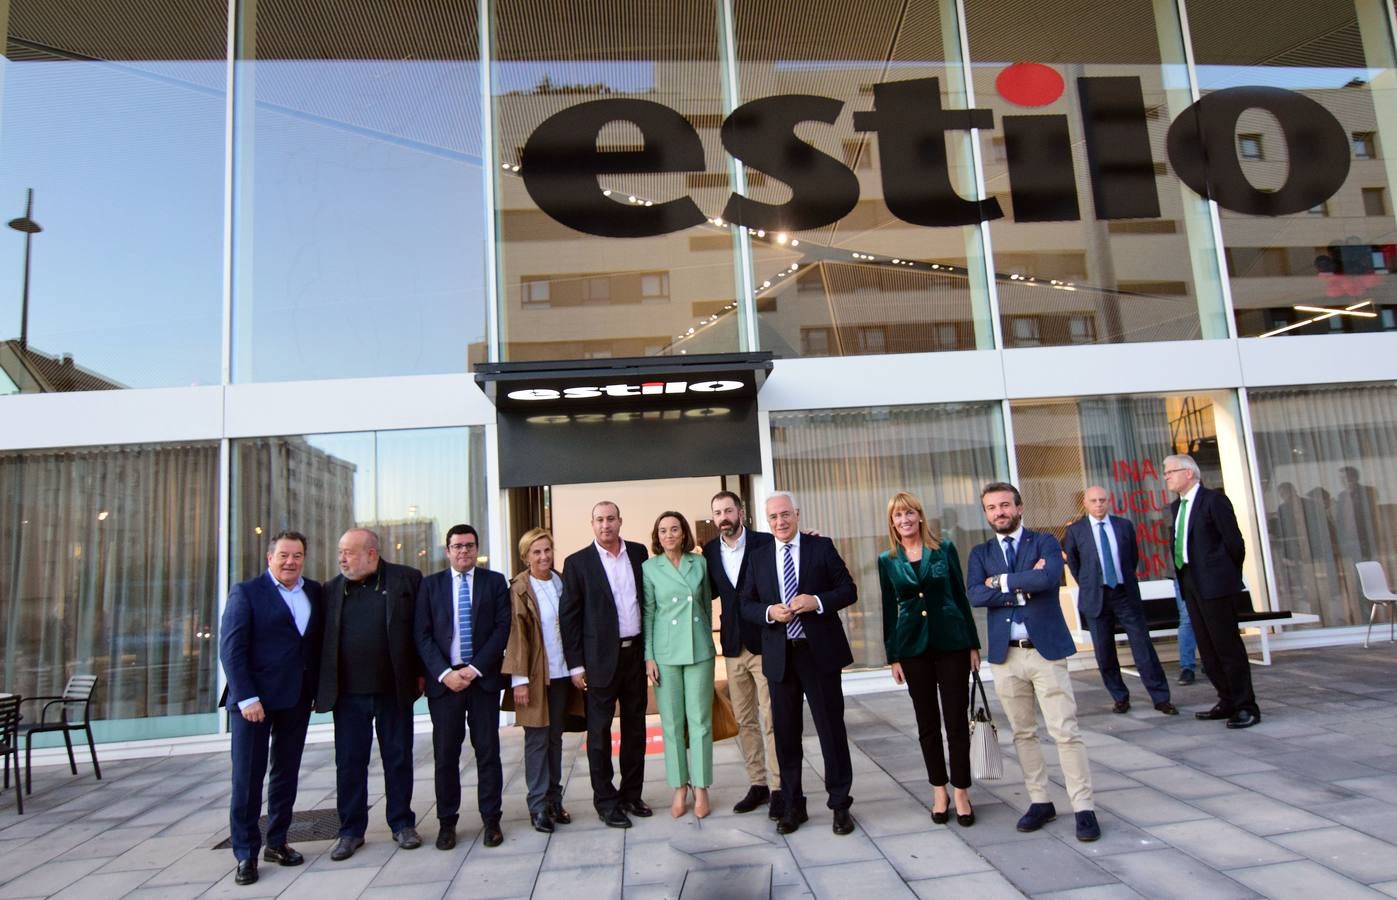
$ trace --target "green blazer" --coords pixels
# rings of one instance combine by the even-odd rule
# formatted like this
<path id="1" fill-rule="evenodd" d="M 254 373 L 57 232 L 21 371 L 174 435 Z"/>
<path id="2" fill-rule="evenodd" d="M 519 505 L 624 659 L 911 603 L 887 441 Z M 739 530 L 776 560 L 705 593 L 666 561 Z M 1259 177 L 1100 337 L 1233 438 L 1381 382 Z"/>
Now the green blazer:
<path id="1" fill-rule="evenodd" d="M 917 564 L 909 563 L 903 548 L 882 553 L 877 562 L 882 593 L 884 642 L 889 663 L 918 655 L 928 649 L 940 652 L 981 648 L 966 592 L 964 577 L 957 551 L 949 540 L 943 539 L 938 549 L 925 548 Z"/>
<path id="2" fill-rule="evenodd" d="M 712 597 L 705 560 L 697 554 L 686 553 L 677 569 L 663 554 L 649 558 L 642 566 L 645 658 L 666 665 L 686 665 L 715 658 L 715 650 L 712 634 Z"/>

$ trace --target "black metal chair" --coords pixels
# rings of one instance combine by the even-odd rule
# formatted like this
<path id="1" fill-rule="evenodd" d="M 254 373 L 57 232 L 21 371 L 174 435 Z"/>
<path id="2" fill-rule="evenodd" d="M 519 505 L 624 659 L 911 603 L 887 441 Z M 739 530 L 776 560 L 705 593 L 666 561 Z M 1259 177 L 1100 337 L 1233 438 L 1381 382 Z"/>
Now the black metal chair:
<path id="1" fill-rule="evenodd" d="M 85 732 L 97 780 L 102 779 L 90 723 L 91 702 L 98 680 L 94 675 L 74 675 L 69 679 L 62 696 L 23 697 L 23 703 L 43 701 L 38 720 L 19 725 L 19 732 L 25 736 L 25 791 L 32 794 L 32 777 L 31 764 L 33 735 L 37 733 L 61 732 L 66 745 L 72 773 L 76 775 L 78 771 L 75 760 L 70 732 L 78 731 Z M 70 710 L 80 706 L 82 711 L 81 721 L 76 721 L 70 715 Z M 57 719 L 49 719 L 50 707 L 58 707 Z"/>
<path id="2" fill-rule="evenodd" d="M 8 789 L 10 783 L 11 761 L 13 766 L 18 813 L 23 814 L 23 792 L 20 781 L 18 737 L 19 710 L 21 698 L 17 695 L 0 698 L 0 767 L 4 770 L 3 781 L 4 789 Z"/>

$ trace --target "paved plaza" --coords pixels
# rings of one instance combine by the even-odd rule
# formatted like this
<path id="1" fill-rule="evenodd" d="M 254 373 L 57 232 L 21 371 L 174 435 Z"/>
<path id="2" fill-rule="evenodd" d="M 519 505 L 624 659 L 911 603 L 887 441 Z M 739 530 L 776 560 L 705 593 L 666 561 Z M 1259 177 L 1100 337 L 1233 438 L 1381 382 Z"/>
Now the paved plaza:
<path id="1" fill-rule="evenodd" d="M 100 783 L 79 753 L 79 776 L 60 765 L 35 769 L 35 792 L 17 816 L 13 789 L 0 794 L 0 899 L 50 896 L 68 898 L 312 897 L 317 898 L 639 898 L 853 897 L 881 900 L 912 896 L 953 898 L 1302 897 L 1311 900 L 1397 894 L 1397 648 L 1386 644 L 1277 653 L 1274 667 L 1253 669 L 1264 722 L 1243 732 L 1191 718 L 1215 699 L 1206 682 L 1173 691 L 1183 716 L 1156 714 L 1136 681 L 1132 712 L 1116 716 L 1094 669 L 1073 674 L 1104 837 L 1093 845 L 1076 842 L 1059 770 L 1052 769 L 1059 819 L 1037 834 L 1018 834 L 1013 824 L 1028 804 L 1005 732 L 1006 777 L 971 788 L 978 822 L 970 829 L 930 823 L 930 796 L 907 695 L 894 690 L 849 697 L 846 717 L 853 746 L 856 834 L 835 837 L 822 802 L 818 744 L 808 723 L 806 745 L 811 822 L 786 838 L 762 814 L 732 815 L 731 807 L 748 785 L 733 741 L 715 747 L 714 815 L 704 820 L 670 818 L 661 756 L 648 757 L 646 799 L 657 812 L 628 831 L 607 829 L 592 814 L 581 735 L 569 736 L 564 755 L 566 802 L 575 820 L 549 837 L 530 830 L 524 803 L 521 730 L 504 729 L 505 844 L 490 850 L 479 844 L 472 764 L 463 765 L 465 792 L 459 845 L 451 852 L 436 851 L 430 740 L 417 735 L 415 801 L 425 845 L 414 851 L 397 850 L 383 820 L 380 770 L 371 770 L 371 823 L 366 846 L 345 863 L 328 859 L 329 840 L 297 843 L 307 864 L 291 869 L 264 863 L 256 886 L 234 886 L 232 852 L 213 848 L 227 837 L 228 758 L 226 752 L 107 761 Z M 333 745 L 319 742 L 306 748 L 298 810 L 334 808 Z"/>

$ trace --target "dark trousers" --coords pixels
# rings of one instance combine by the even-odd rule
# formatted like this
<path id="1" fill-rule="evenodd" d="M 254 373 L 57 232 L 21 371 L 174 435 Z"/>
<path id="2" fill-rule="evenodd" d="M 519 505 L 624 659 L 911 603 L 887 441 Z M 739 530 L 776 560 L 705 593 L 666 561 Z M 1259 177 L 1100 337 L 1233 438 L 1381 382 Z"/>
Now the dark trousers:
<path id="1" fill-rule="evenodd" d="M 1114 636 L 1118 626 L 1126 632 L 1134 661 L 1142 682 L 1153 702 L 1157 704 L 1170 701 L 1170 691 L 1166 677 L 1150 638 L 1148 624 L 1145 618 L 1142 605 L 1134 601 L 1123 588 L 1104 588 L 1100 615 L 1087 618 L 1097 664 L 1105 686 L 1114 700 L 1120 702 L 1129 700 L 1129 691 L 1122 677 Z"/>
<path id="2" fill-rule="evenodd" d="M 477 770 L 477 794 L 478 808 L 483 822 L 498 822 L 501 816 L 503 779 L 500 756 L 499 729 L 500 691 L 482 689 L 478 679 L 461 692 L 448 691 L 442 696 L 428 698 L 428 706 L 433 728 L 432 738 L 435 769 L 435 791 L 438 820 L 444 825 L 455 825 L 458 819 L 461 799 L 460 756 L 468 727 Z"/>
<path id="3" fill-rule="evenodd" d="M 393 693 L 340 694 L 333 709 L 337 784 L 337 808 L 340 820 L 339 836 L 362 838 L 367 828 L 368 769 L 373 738 L 377 734 L 380 756 L 384 772 L 387 822 L 394 833 L 417 824 L 411 805 L 413 782 L 412 748 L 413 740 L 413 720 L 411 707 L 404 707 Z"/>
<path id="4" fill-rule="evenodd" d="M 615 672 L 609 685 L 600 688 L 589 683 L 586 694 L 587 752 L 595 808 L 600 812 L 608 812 L 621 801 L 641 799 L 643 785 L 646 741 L 645 720 L 647 701 L 647 687 L 641 638 L 630 640 L 630 646 L 620 648 Z M 620 765 L 621 781 L 619 791 L 613 783 L 614 771 L 611 759 L 611 725 L 619 701 L 620 725 Z"/>
<path id="5" fill-rule="evenodd" d="M 524 761 L 528 808 L 531 814 L 539 815 L 545 812 L 549 803 L 560 804 L 562 799 L 561 774 L 562 737 L 570 679 L 566 677 L 551 680 L 548 687 L 549 724 L 545 726 L 524 726 Z"/>
<path id="6" fill-rule="evenodd" d="M 824 761 L 829 809 L 847 809 L 851 804 L 852 766 L 844 720 L 844 701 L 840 671 L 824 672 L 819 670 L 806 640 L 787 640 L 784 681 L 768 679 L 776 750 L 780 771 L 782 790 L 788 810 L 802 809 L 805 800 L 802 788 L 803 751 L 802 746 L 803 722 L 802 698 L 808 701 Z"/>
<path id="7" fill-rule="evenodd" d="M 1204 601 L 1199 597 L 1187 565 L 1179 570 L 1179 579 L 1194 629 L 1199 652 L 1207 675 L 1217 692 L 1219 705 L 1230 712 L 1246 709 L 1259 713 L 1252 686 L 1249 658 L 1238 628 L 1233 595 Z"/>
<path id="8" fill-rule="evenodd" d="M 267 845 L 277 847 L 285 845 L 298 787 L 298 776 L 311 709 L 310 698 L 306 697 L 300 704 L 292 708 L 265 711 L 264 720 L 256 723 L 247 721 L 237 709 L 230 710 L 232 785 L 230 808 L 230 838 L 237 860 L 255 859 L 262 844 L 259 823 L 263 794 L 263 782 L 270 769 L 266 792 L 268 814 Z"/>
<path id="9" fill-rule="evenodd" d="M 920 655 L 900 660 L 918 726 L 918 735 L 930 782 L 934 786 L 944 786 L 949 782 L 953 787 L 965 789 L 971 785 L 969 753 L 969 693 L 970 665 L 968 649 L 942 652 L 927 650 Z M 950 760 L 949 778 L 941 740 L 943 718 Z"/>

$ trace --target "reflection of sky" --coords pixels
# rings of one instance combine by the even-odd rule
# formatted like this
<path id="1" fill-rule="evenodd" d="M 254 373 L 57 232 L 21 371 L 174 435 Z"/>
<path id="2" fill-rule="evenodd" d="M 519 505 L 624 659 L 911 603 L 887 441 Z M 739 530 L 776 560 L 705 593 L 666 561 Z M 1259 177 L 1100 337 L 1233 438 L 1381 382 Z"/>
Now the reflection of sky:
<path id="1" fill-rule="evenodd" d="M 1199 65 L 1197 70 L 1200 89 L 1206 91 L 1242 86 L 1263 85 L 1295 90 L 1333 90 L 1342 88 L 1356 78 L 1369 85 L 1387 69 L 1350 68 L 1259 66 L 1221 66 Z"/>
<path id="2" fill-rule="evenodd" d="M 45 229 L 33 239 L 29 344 L 47 353 L 73 353 L 77 363 L 120 382 L 136 386 L 218 383 L 220 363 L 222 192 L 224 96 L 207 85 L 220 83 L 223 62 L 142 63 L 139 67 L 93 63 L 0 61 L 3 95 L 0 141 L 0 220 L 23 214 L 26 187 L 35 189 L 33 218 Z M 16 231 L 0 231 L 0 337 L 18 336 L 24 241 Z"/>
<path id="3" fill-rule="evenodd" d="M 492 91 L 497 95 L 513 92 L 530 92 L 546 77 L 556 86 L 592 84 L 604 84 L 618 93 L 641 93 L 653 90 L 655 85 L 655 63 L 648 61 L 570 61 L 497 61 L 492 67 Z"/>

